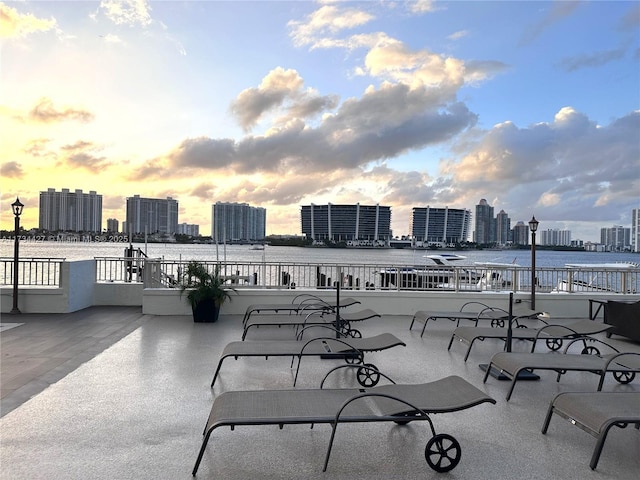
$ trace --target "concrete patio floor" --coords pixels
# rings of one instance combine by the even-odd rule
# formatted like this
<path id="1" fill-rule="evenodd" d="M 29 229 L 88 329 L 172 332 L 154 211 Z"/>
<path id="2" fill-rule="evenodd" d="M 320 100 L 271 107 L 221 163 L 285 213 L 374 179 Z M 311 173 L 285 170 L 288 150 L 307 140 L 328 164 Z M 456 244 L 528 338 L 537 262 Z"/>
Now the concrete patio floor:
<path id="1" fill-rule="evenodd" d="M 216 324 L 196 324 L 187 316 L 143 316 L 135 309 L 95 307 L 66 318 L 50 319 L 42 315 L 4 316 L 3 322 L 24 323 L 1 333 L 2 345 L 11 345 L 12 351 L 3 351 L 3 379 L 16 378 L 15 347 L 22 341 L 24 361 L 33 361 L 37 354 L 29 345 L 29 338 L 46 324 L 48 335 L 67 331 L 80 318 L 107 318 L 120 315 L 127 320 L 104 338 L 75 349 L 67 345 L 68 358 L 48 370 L 44 367 L 21 370 L 23 384 L 2 395 L 5 406 L 0 421 L 0 477 L 4 479 L 189 479 L 202 439 L 202 432 L 215 396 L 223 391 L 292 388 L 293 374 L 290 358 L 243 358 L 226 360 L 213 390 L 209 386 L 222 349 L 229 342 L 241 339 L 241 316 L 223 316 Z M 453 374 L 461 376 L 497 400 L 497 405 L 484 404 L 461 412 L 432 416 L 437 433 L 451 433 L 462 445 L 462 458 L 455 470 L 442 475 L 430 469 L 424 459 L 424 447 L 431 435 L 426 421 L 402 426 L 389 423 L 350 424 L 339 427 L 327 473 L 321 471 L 331 431 L 329 426 L 260 426 L 216 429 L 211 438 L 196 478 L 243 479 L 474 479 L 637 479 L 640 471 L 640 433 L 634 428 L 611 430 L 596 471 L 590 471 L 589 462 L 596 439 L 556 416 L 545 436 L 540 432 L 549 402 L 560 391 L 595 391 L 599 378 L 591 373 L 569 372 L 556 384 L 554 372 L 540 372 L 540 381 L 519 382 L 509 403 L 505 399 L 509 383 L 490 378 L 485 385 L 478 364 L 488 362 L 492 354 L 501 351 L 502 343 L 491 339 L 476 343 L 467 363 L 463 361 L 466 345 L 447 346 L 455 324 L 446 320 L 430 322 L 422 339 L 419 327 L 409 332 L 410 316 L 388 316 L 356 324 L 365 337 L 390 331 L 408 345 L 366 355 L 366 363 L 373 363 L 399 383 L 423 383 Z M 297 388 L 316 388 L 326 372 L 341 361 L 305 358 L 302 365 Z M 293 338 L 289 328 L 261 328 L 252 332 L 247 340 Z M 623 386 L 608 376 L 604 391 L 640 391 L 640 379 Z M 598 335 L 621 350 L 640 351 L 640 345 L 615 336 L 610 340 Z M 332 387 L 355 385 L 352 373 L 342 373 L 329 382 Z M 516 343 L 513 351 L 526 351 L 530 344 Z"/>

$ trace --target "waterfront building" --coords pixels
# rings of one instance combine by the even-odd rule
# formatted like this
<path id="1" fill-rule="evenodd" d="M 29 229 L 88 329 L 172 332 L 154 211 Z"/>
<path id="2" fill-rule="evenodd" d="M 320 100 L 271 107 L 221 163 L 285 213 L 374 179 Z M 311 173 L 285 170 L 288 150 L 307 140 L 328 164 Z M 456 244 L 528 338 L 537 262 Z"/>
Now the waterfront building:
<path id="1" fill-rule="evenodd" d="M 183 235 L 187 235 L 193 237 L 198 237 L 199 235 L 199 226 L 200 225 L 194 224 L 180 223 L 182 224 L 178 224 L 178 228 L 177 233 Z"/>
<path id="2" fill-rule="evenodd" d="M 571 231 L 568 230 L 550 229 L 547 230 L 541 231 L 538 232 L 540 240 L 539 239 L 540 245 L 551 246 L 571 246 Z"/>
<path id="3" fill-rule="evenodd" d="M 640 208 L 633 208 L 632 211 L 632 219 L 631 236 L 632 252 L 640 252 Z"/>
<path id="4" fill-rule="evenodd" d="M 600 243 L 604 245 L 606 251 L 623 251 L 631 249 L 631 229 L 620 226 L 614 226 L 610 228 L 601 228 L 601 238 Z"/>
<path id="5" fill-rule="evenodd" d="M 529 226 L 522 221 L 518 221 L 514 227 L 512 231 L 512 240 L 514 245 L 529 245 Z"/>
<path id="6" fill-rule="evenodd" d="M 494 208 L 487 203 L 486 199 L 481 199 L 475 210 L 475 222 L 474 241 L 479 244 L 490 244 L 495 243 L 496 237 L 494 215 Z"/>
<path id="7" fill-rule="evenodd" d="M 511 221 L 507 213 L 502 210 L 496 215 L 496 243 L 499 245 L 508 245 L 511 241 L 511 228 L 510 223 Z"/>
<path id="8" fill-rule="evenodd" d="M 118 233 L 119 231 L 119 222 L 118 220 L 113 218 L 109 218 L 108 220 L 107 218 L 107 231 L 113 233 Z"/>
<path id="9" fill-rule="evenodd" d="M 138 195 L 126 198 L 126 233 L 132 234 L 156 233 L 173 235 L 177 232 L 178 218 L 178 202 L 170 197 L 165 199 L 143 198 Z"/>
<path id="10" fill-rule="evenodd" d="M 93 191 L 86 193 L 77 189 L 73 192 L 68 189 L 63 189 L 57 193 L 54 188 L 47 188 L 49 190 L 40 192 L 39 203 L 39 229 L 49 231 L 84 232 L 102 232 L 102 196 Z"/>
<path id="11" fill-rule="evenodd" d="M 266 209 L 261 207 L 253 207 L 245 203 L 216 202 L 212 207 L 212 239 L 218 243 L 235 242 L 246 242 L 259 241 L 265 239 L 266 229 Z"/>
<path id="12" fill-rule="evenodd" d="M 466 209 L 438 208 L 428 206 L 426 207 L 413 207 L 412 212 L 410 230 L 416 247 L 421 247 L 436 244 L 442 246 L 464 242 L 468 240 L 471 217 L 471 211 Z"/>
<path id="13" fill-rule="evenodd" d="M 326 205 L 317 205 L 313 204 L 301 207 L 301 228 L 303 235 L 317 243 L 330 242 L 344 242 L 348 245 L 371 246 L 377 246 L 388 245 L 392 236 L 391 227 L 391 207 L 376 205 L 334 205 L 330 203 Z"/>

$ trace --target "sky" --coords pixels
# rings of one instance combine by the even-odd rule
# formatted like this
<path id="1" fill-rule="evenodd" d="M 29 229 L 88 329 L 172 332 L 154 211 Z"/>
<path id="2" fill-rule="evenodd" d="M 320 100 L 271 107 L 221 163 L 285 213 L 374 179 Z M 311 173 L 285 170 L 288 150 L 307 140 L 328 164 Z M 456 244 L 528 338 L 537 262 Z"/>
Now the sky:
<path id="1" fill-rule="evenodd" d="M 601 227 L 631 226 L 631 209 L 640 207 L 640 3 L 607 1 L 189 1 L 105 0 L 99 1 L 0 1 L 0 229 L 14 229 L 10 205 L 18 196 L 25 207 L 20 223 L 27 228 L 38 227 L 39 193 L 49 188 L 94 191 L 103 196 L 103 228 L 108 217 L 124 222 L 126 197 L 175 198 L 179 204 L 179 223 L 199 224 L 201 235 L 211 235 L 211 205 L 216 202 L 241 202 L 267 209 L 267 234 L 300 234 L 300 206 L 333 203 L 391 206 L 393 235 L 410 234 L 411 208 L 428 206 L 471 209 L 483 198 L 498 212 L 505 210 L 514 225 L 535 215 L 542 229 L 569 229 L 573 239 L 598 242 Z"/>

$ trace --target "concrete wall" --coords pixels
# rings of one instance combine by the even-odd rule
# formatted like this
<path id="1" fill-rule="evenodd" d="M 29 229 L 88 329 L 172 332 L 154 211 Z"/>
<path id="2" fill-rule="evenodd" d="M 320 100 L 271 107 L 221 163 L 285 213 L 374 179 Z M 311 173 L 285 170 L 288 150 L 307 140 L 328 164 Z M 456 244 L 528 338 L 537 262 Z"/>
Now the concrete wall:
<path id="1" fill-rule="evenodd" d="M 473 292 L 463 293 L 441 292 L 375 291 L 365 290 L 354 291 L 342 290 L 341 299 L 350 297 L 360 301 L 362 305 L 350 307 L 351 311 L 361 308 L 369 308 L 381 314 L 412 315 L 419 310 L 445 311 L 458 310 L 467 302 L 475 301 L 508 310 L 509 306 L 509 293 L 495 292 Z M 293 301 L 294 297 L 302 293 L 311 293 L 333 302 L 337 296 L 335 290 L 325 291 L 309 290 L 239 289 L 232 301 L 224 303 L 221 313 L 242 315 L 250 304 L 269 303 L 287 303 Z M 620 299 L 620 296 L 572 293 L 574 294 L 536 294 L 536 311 L 550 313 L 552 317 L 563 318 L 584 318 L 588 317 L 589 299 L 599 298 L 603 300 L 610 298 Z M 190 308 L 178 290 L 156 289 L 144 289 L 142 303 L 143 313 L 155 315 L 191 315 Z M 514 298 L 513 315 L 525 315 L 533 312 L 530 308 L 530 294 L 515 294 Z M 640 300 L 640 295 L 626 295 L 625 300 Z"/>

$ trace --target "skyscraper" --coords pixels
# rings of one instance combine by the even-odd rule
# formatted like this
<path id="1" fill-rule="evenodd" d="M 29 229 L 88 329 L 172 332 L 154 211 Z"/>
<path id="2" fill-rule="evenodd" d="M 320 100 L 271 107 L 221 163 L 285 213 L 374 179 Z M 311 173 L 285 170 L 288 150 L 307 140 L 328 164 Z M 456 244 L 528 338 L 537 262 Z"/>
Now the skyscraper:
<path id="1" fill-rule="evenodd" d="M 476 205 L 475 226 L 474 241 L 479 244 L 490 244 L 496 241 L 495 231 L 494 208 L 487 203 L 486 199 L 481 199 L 478 205 Z"/>
<path id="2" fill-rule="evenodd" d="M 512 240 L 514 245 L 529 245 L 529 226 L 522 221 L 518 221 L 514 227 L 512 233 Z"/>
<path id="3" fill-rule="evenodd" d="M 326 240 L 334 242 L 350 242 L 365 243 L 382 242 L 386 244 L 391 238 L 391 207 L 376 205 L 334 205 L 330 203 L 326 205 L 317 205 L 313 204 L 301 207 L 301 228 L 303 235 L 316 241 L 321 242 Z"/>
<path id="4" fill-rule="evenodd" d="M 147 233 L 151 234 L 156 233 L 169 234 L 173 234 L 177 233 L 178 218 L 178 202 L 170 197 L 165 199 L 143 198 L 138 195 L 126 198 L 126 223 L 127 233 L 131 235 Z"/>
<path id="5" fill-rule="evenodd" d="M 469 233 L 471 218 L 471 211 L 466 209 L 435 208 L 427 206 L 428 207 L 414 207 L 411 220 L 411 233 L 416 243 L 421 243 L 425 245 L 432 243 L 446 244 L 457 243 L 467 241 Z"/>
<path id="6" fill-rule="evenodd" d="M 631 233 L 632 251 L 636 252 L 640 252 L 640 208 L 633 208 L 632 211 L 632 222 Z"/>
<path id="7" fill-rule="evenodd" d="M 571 230 L 547 229 L 548 230 L 539 231 L 539 245 L 560 246 L 571 246 Z"/>
<path id="8" fill-rule="evenodd" d="M 119 222 L 118 220 L 113 218 L 109 218 L 108 220 L 107 218 L 107 230 L 108 232 L 117 233 L 119 232 Z"/>
<path id="9" fill-rule="evenodd" d="M 605 246 L 606 251 L 621 251 L 628 250 L 631 246 L 631 229 L 620 226 L 614 226 L 610 228 L 601 228 L 601 239 L 600 243 Z"/>
<path id="10" fill-rule="evenodd" d="M 507 245 L 511 241 L 510 234 L 511 233 L 510 220 L 509 216 L 502 209 L 496 216 L 496 236 L 495 241 L 500 245 Z"/>
<path id="11" fill-rule="evenodd" d="M 255 241 L 264 240 L 266 232 L 266 209 L 261 207 L 253 207 L 245 203 L 238 203 L 216 202 L 212 207 L 212 239 L 219 243 L 232 242 Z"/>
<path id="12" fill-rule="evenodd" d="M 102 195 L 98 195 L 94 190 L 84 194 L 81 189 L 72 192 L 68 189 L 63 189 L 57 193 L 54 188 L 50 188 L 45 192 L 40 192 L 39 203 L 39 228 L 48 231 L 89 232 L 102 232 Z"/>

